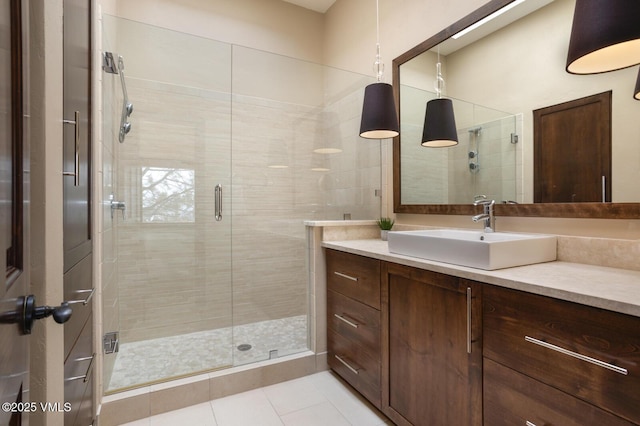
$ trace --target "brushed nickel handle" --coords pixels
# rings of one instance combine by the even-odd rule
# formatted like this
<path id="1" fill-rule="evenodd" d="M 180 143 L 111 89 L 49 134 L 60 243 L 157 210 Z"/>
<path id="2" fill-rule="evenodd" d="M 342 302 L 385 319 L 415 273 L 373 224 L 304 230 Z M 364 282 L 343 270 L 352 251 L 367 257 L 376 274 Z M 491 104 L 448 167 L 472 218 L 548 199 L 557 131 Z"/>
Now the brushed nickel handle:
<path id="1" fill-rule="evenodd" d="M 334 274 L 343 278 L 357 282 L 358 280 L 358 278 L 357 277 L 353 277 L 336 271 L 334 271 Z"/>
<path id="2" fill-rule="evenodd" d="M 75 304 L 82 303 L 83 305 L 87 305 L 92 298 L 94 294 L 95 290 L 95 287 L 91 289 L 81 290 L 77 290 L 76 293 L 89 293 L 89 295 L 84 299 L 67 301 L 68 304 Z"/>
<path id="3" fill-rule="evenodd" d="M 222 219 L 222 186 L 223 185 L 219 184 L 215 186 L 215 220 L 217 221 L 221 221 Z"/>
<path id="4" fill-rule="evenodd" d="M 536 426 L 535 424 L 527 420 L 525 423 L 525 426 Z"/>
<path id="5" fill-rule="evenodd" d="M 344 322 L 350 326 L 357 329 L 359 326 L 360 325 L 349 320 L 342 315 L 338 315 L 337 313 L 333 315 L 335 316 L 335 317 Z"/>
<path id="6" fill-rule="evenodd" d="M 74 120 L 63 120 L 63 124 L 71 124 L 75 126 L 74 139 L 74 149 L 75 153 L 74 162 L 74 172 L 63 172 L 63 176 L 74 176 L 74 186 L 80 186 L 80 159 L 79 155 L 80 145 L 80 111 L 75 111 Z"/>
<path id="7" fill-rule="evenodd" d="M 470 286 L 467 289 L 467 353 L 470 354 L 472 353 L 472 290 Z"/>
<path id="8" fill-rule="evenodd" d="M 624 375 L 628 375 L 628 370 L 594 358 L 586 356 L 543 341 L 528 336 L 524 336 L 526 341 L 561 353 L 592 364 L 608 369 L 620 374 Z"/>
<path id="9" fill-rule="evenodd" d="M 334 357 L 352 372 L 357 375 L 359 374 L 359 373 L 358 369 L 354 368 L 341 357 L 337 355 L 334 355 Z"/>

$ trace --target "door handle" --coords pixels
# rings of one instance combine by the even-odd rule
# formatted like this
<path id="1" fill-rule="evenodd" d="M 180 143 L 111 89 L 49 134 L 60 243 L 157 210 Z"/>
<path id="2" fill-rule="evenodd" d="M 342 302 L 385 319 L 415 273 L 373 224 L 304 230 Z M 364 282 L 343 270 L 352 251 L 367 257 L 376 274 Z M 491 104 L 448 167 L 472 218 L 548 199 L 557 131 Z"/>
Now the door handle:
<path id="1" fill-rule="evenodd" d="M 219 184 L 215 186 L 215 220 L 217 221 L 221 221 L 222 219 L 222 186 L 223 185 Z"/>
<path id="2" fill-rule="evenodd" d="M 34 321 L 51 316 L 52 316 L 56 323 L 62 324 L 68 321 L 72 314 L 72 309 L 67 302 L 62 302 L 60 306 L 55 307 L 45 306 L 36 306 L 35 295 L 30 295 L 25 297 L 23 296 L 16 299 L 15 310 L 1 313 L 0 316 L 0 323 L 9 324 L 17 323 L 20 327 L 22 334 L 31 334 Z"/>
<path id="3" fill-rule="evenodd" d="M 63 124 L 69 124 L 74 125 L 75 129 L 74 136 L 74 172 L 69 172 L 63 171 L 63 176 L 74 176 L 74 186 L 80 186 L 80 160 L 79 156 L 80 144 L 80 111 L 75 111 L 75 115 L 74 120 L 63 120 Z"/>

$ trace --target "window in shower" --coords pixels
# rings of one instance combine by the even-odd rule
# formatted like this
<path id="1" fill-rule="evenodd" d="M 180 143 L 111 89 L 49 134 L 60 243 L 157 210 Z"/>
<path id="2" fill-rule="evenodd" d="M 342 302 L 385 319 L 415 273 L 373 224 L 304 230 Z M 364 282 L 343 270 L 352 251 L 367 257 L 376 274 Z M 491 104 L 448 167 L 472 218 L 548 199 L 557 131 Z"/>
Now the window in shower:
<path id="1" fill-rule="evenodd" d="M 195 189 L 194 182 L 195 174 L 194 170 L 160 167 L 143 167 L 141 175 L 142 191 L 142 220 L 146 223 L 168 223 L 195 222 Z"/>

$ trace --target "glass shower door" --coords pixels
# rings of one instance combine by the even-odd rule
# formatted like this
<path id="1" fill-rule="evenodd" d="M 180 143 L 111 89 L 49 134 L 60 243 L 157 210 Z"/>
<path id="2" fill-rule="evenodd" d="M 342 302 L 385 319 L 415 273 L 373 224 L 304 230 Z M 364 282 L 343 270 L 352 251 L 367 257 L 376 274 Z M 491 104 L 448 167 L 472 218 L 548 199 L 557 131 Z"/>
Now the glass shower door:
<path id="1" fill-rule="evenodd" d="M 105 311 L 105 323 L 110 322 L 107 314 L 117 315 L 118 321 L 110 321 L 119 334 L 119 352 L 106 357 L 105 380 L 105 388 L 110 391 L 226 367 L 232 366 L 231 265 L 231 97 L 231 47 L 227 44 L 119 18 L 103 16 L 104 49 L 112 51 L 115 58 L 122 56 L 126 69 L 126 84 L 129 101 L 135 106 L 129 120 L 132 126 L 123 144 L 117 142 L 117 120 L 105 120 L 104 140 L 114 152 L 105 154 L 113 158 L 112 189 L 115 198 L 126 205 L 126 213 L 113 215 L 116 296 L 108 300 L 114 306 Z M 122 98 L 118 75 L 103 73 L 103 109 L 119 114 Z"/>

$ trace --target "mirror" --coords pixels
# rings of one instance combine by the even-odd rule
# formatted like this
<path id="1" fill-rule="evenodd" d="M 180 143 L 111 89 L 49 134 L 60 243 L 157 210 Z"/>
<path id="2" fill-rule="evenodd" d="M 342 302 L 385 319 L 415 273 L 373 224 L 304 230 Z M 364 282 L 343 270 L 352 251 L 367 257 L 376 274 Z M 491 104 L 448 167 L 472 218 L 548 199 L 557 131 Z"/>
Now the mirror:
<path id="1" fill-rule="evenodd" d="M 401 213 L 441 214 L 473 214 L 477 209 L 471 204 L 474 195 L 484 194 L 499 201 L 517 201 L 519 204 L 501 204 L 496 206 L 497 215 L 563 217 L 640 218 L 640 191 L 636 190 L 640 177 L 640 144 L 638 140 L 640 103 L 631 97 L 639 68 L 634 67 L 605 74 L 578 76 L 565 73 L 565 66 L 575 0 L 528 0 L 523 3 L 509 0 L 493 0 L 393 61 L 394 87 L 401 125 L 401 135 L 394 140 L 394 212 Z M 612 90 L 612 203 L 563 203 L 533 204 L 533 110 L 558 104 Z M 438 58 L 438 51 L 446 84 L 444 95 L 453 99 L 460 144 L 452 148 L 425 148 L 420 146 L 421 127 L 427 100 L 435 96 L 433 86 Z M 499 17 L 456 39 L 450 37 L 511 3 L 521 3 Z M 488 142 L 496 137 L 502 138 L 498 150 Z M 500 129 L 491 137 L 488 130 L 497 123 Z M 473 170 L 474 156 L 480 166 Z"/>

